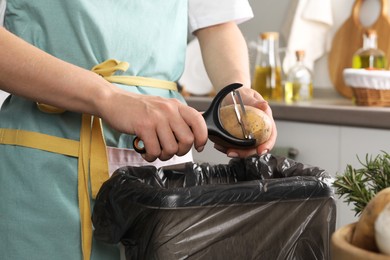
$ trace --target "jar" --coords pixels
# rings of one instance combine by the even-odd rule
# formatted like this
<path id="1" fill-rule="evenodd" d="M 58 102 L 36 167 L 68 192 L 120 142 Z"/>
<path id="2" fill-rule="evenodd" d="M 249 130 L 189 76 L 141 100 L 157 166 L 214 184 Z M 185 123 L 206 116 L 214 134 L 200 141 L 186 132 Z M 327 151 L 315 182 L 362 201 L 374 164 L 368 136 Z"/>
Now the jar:
<path id="1" fill-rule="evenodd" d="M 260 34 L 254 72 L 253 75 L 252 88 L 262 95 L 265 100 L 271 100 L 280 101 L 283 99 L 282 76 L 281 64 L 279 52 L 279 33 L 275 32 L 266 32 L 261 34 Z"/>
<path id="2" fill-rule="evenodd" d="M 295 52 L 296 56 L 296 62 L 289 70 L 287 74 L 286 79 L 284 91 L 284 99 L 286 103 L 290 103 L 300 101 L 308 101 L 312 99 L 313 95 L 312 73 L 304 64 L 304 60 L 305 50 L 298 50 Z"/>
<path id="3" fill-rule="evenodd" d="M 363 35 L 363 44 L 362 48 L 356 51 L 353 56 L 352 64 L 352 68 L 360 68 L 381 69 L 387 69 L 387 59 L 385 53 L 377 47 L 377 32 L 373 29 L 367 29 Z"/>

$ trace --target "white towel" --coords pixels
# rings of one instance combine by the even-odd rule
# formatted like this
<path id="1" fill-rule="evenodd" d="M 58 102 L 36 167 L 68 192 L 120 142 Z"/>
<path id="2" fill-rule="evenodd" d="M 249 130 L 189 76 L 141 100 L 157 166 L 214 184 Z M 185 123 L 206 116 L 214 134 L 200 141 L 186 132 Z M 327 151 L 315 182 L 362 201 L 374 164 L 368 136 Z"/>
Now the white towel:
<path id="1" fill-rule="evenodd" d="M 327 50 L 328 38 L 328 34 L 330 29 L 333 24 L 332 9 L 331 0 L 293 0 L 290 7 L 291 7 L 284 23 L 284 27 L 282 33 L 286 41 L 286 53 L 283 62 L 283 69 L 286 73 L 290 67 L 296 62 L 295 51 L 300 49 L 305 51 L 304 63 L 309 69 L 313 71 L 315 61 L 324 55 Z"/>

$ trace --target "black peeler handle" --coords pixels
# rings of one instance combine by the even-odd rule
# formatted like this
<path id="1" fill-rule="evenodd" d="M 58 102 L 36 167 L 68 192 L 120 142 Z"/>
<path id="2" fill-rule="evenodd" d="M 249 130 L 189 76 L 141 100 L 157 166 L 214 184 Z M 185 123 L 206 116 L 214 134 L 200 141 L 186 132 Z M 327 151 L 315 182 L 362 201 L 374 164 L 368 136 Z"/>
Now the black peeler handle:
<path id="1" fill-rule="evenodd" d="M 133 148 L 137 153 L 142 154 L 146 153 L 146 150 L 144 146 L 143 141 L 136 136 L 135 137 L 133 140 Z"/>

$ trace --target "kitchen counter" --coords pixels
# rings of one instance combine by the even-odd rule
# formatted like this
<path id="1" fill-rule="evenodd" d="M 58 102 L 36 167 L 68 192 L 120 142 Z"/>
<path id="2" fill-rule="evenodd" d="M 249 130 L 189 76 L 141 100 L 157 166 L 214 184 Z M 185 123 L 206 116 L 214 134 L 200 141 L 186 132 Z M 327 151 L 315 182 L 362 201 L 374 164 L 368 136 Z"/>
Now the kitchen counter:
<path id="1" fill-rule="evenodd" d="M 309 102 L 302 102 L 291 104 L 287 104 L 283 102 L 270 102 L 273 114 L 275 120 L 279 120 L 311 123 L 326 124 L 344 126 L 349 126 L 384 129 L 390 129 L 390 107 L 376 107 L 356 106 L 352 100 L 343 97 L 333 90 L 322 89 L 318 89 L 314 94 L 315 98 Z M 211 102 L 212 98 L 208 97 L 187 97 L 186 99 L 189 105 L 200 111 L 206 110 Z"/>

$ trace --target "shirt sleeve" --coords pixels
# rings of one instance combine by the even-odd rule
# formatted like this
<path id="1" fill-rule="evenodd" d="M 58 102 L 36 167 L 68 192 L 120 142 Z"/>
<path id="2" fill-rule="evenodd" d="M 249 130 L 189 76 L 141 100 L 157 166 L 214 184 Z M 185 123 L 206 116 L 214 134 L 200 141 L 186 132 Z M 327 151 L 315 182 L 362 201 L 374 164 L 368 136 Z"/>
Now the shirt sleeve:
<path id="1" fill-rule="evenodd" d="M 192 33 L 199 29 L 218 24 L 231 21 L 235 21 L 237 23 L 241 23 L 250 19 L 253 17 L 253 12 L 248 0 L 189 0 L 189 31 Z"/>
<path id="2" fill-rule="evenodd" d="M 6 0 L 0 0 L 0 27 L 3 27 L 4 20 L 4 16 L 6 4 Z"/>

